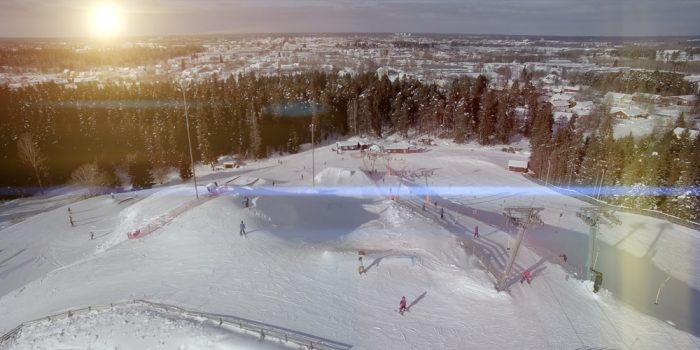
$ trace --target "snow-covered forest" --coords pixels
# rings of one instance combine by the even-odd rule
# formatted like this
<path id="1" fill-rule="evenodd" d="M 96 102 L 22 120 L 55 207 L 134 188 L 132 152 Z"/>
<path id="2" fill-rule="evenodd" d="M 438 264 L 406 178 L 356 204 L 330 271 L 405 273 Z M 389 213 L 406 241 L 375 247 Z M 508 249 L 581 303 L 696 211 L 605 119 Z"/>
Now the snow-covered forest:
<path id="1" fill-rule="evenodd" d="M 455 79 L 447 88 L 410 79 L 392 80 L 372 74 L 343 75 L 315 72 L 285 76 L 261 77 L 253 74 L 241 75 L 225 80 L 213 79 L 183 87 L 171 82 L 141 84 L 128 86 L 113 84 L 82 84 L 73 90 L 49 83 L 14 90 L 0 87 L 0 156 L 6 165 L 0 185 L 25 189 L 4 196 L 14 196 L 38 191 L 37 186 L 62 184 L 76 179 L 76 170 L 87 165 L 100 174 L 100 187 L 120 186 L 115 169 L 128 169 L 134 187 L 150 187 L 158 178 L 155 174 L 179 167 L 182 179 L 190 177 L 185 115 L 185 101 L 190 121 L 195 162 L 212 163 L 222 154 L 237 154 L 249 158 L 263 158 L 277 152 L 297 153 L 300 144 L 311 141 L 309 123 L 317 124 L 315 142 L 336 136 L 353 135 L 380 137 L 395 133 L 403 137 L 427 136 L 452 139 L 459 143 L 476 142 L 482 145 L 507 144 L 519 135 L 531 138 L 532 154 L 530 169 L 539 177 L 561 184 L 632 186 L 629 195 L 618 193 L 611 201 L 641 208 L 658 209 L 686 219 L 698 220 L 698 197 L 692 187 L 700 185 L 700 141 L 685 134 L 677 135 L 668 130 L 640 139 L 629 137 L 617 140 L 612 139 L 612 120 L 603 113 L 594 114 L 583 124 L 579 118 L 572 118 L 568 125 L 555 125 L 550 105 L 544 102 L 524 71 L 520 73 L 523 83 L 516 82 L 502 90 L 491 89 L 486 77 Z M 670 197 L 664 192 L 654 196 L 636 196 L 643 187 L 676 186 L 687 191 Z M 37 163 L 29 167 L 18 151 L 20 138 L 28 141 L 38 153 Z M 675 126 L 684 127 L 681 117 Z"/>

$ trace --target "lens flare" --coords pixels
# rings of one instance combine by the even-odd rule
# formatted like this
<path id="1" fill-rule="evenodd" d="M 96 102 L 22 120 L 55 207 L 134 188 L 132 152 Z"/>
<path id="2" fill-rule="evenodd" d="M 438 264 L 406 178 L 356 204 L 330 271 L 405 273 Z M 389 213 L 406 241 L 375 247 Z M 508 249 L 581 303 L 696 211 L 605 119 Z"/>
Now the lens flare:
<path id="1" fill-rule="evenodd" d="M 91 18 L 94 35 L 101 37 L 112 37 L 118 35 L 121 29 L 122 20 L 120 8 L 114 4 L 106 3 L 98 5 L 92 9 Z"/>

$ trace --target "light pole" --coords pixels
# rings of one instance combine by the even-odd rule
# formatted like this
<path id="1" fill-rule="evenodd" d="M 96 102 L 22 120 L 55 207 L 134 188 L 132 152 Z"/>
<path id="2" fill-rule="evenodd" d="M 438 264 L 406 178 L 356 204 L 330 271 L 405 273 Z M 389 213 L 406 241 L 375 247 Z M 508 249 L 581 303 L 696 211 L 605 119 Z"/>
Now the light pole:
<path id="1" fill-rule="evenodd" d="M 314 133 L 315 129 L 315 125 L 313 122 L 310 124 L 310 128 L 312 133 L 312 187 L 315 188 L 315 155 L 314 150 L 315 152 Z"/>
<path id="2" fill-rule="evenodd" d="M 186 126 L 188 141 L 189 151 L 191 163 L 193 178 L 196 197 L 198 200 L 198 194 L 196 177 L 192 151 L 190 134 L 189 125 L 188 112 L 186 98 L 186 92 L 189 86 L 187 88 L 181 81 L 177 87 L 182 93 L 185 111 L 186 122 Z"/>

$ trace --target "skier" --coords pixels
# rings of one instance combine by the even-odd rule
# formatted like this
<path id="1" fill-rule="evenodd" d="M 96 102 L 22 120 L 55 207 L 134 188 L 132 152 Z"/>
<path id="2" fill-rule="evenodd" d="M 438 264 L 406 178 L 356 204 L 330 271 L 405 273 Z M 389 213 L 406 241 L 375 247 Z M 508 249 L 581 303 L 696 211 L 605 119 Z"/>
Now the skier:
<path id="1" fill-rule="evenodd" d="M 522 272 L 522 277 L 520 281 L 521 285 L 524 281 L 527 281 L 528 284 L 531 284 L 531 274 L 529 270 L 526 270 Z"/>
<path id="2" fill-rule="evenodd" d="M 361 255 L 358 259 L 360 264 L 358 270 L 360 277 L 363 273 L 366 274 L 366 272 Z"/>
<path id="3" fill-rule="evenodd" d="M 246 226 L 245 225 L 243 221 L 241 221 L 240 226 L 240 230 L 239 234 L 242 236 L 244 235 L 248 236 L 247 235 L 245 231 Z"/>
<path id="4" fill-rule="evenodd" d="M 476 226 L 475 227 L 475 228 L 473 236 L 474 238 L 478 238 L 480 237 L 479 234 L 479 229 L 478 225 Z"/>
<path id="5" fill-rule="evenodd" d="M 73 216 L 69 214 L 69 220 L 72 228 L 73 226 L 74 228 L 74 222 L 72 217 Z"/>
<path id="6" fill-rule="evenodd" d="M 422 206 L 422 210 L 425 211 L 426 209 L 425 203 L 423 203 Z"/>
<path id="7" fill-rule="evenodd" d="M 561 257 L 565 263 L 567 262 L 568 258 L 566 254 L 562 253 L 559 257 Z"/>
<path id="8" fill-rule="evenodd" d="M 443 219 L 444 219 L 444 208 L 441 208 L 440 211 L 440 218 Z"/>
<path id="9" fill-rule="evenodd" d="M 402 296 L 400 303 L 399 313 L 402 315 L 407 309 L 407 301 L 405 296 Z"/>
<path id="10" fill-rule="evenodd" d="M 90 239 L 93 240 L 94 240 L 94 232 L 90 232 Z"/>
<path id="11" fill-rule="evenodd" d="M 249 206 L 249 199 L 246 195 L 244 198 L 244 202 L 243 202 L 246 208 L 250 207 Z"/>

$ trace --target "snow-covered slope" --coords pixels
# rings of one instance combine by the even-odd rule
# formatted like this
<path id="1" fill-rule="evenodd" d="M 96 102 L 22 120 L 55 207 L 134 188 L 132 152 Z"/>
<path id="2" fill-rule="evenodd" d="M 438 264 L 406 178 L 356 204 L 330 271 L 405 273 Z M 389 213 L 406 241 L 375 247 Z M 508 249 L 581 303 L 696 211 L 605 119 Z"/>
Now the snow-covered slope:
<path id="1" fill-rule="evenodd" d="M 88 228 L 66 226 L 66 208 L 57 208 L 0 232 L 0 333 L 22 322 L 71 308 L 141 298 L 214 313 L 233 315 L 292 329 L 353 345 L 353 349 L 562 348 L 696 348 L 700 342 L 696 336 L 682 330 L 693 330 L 692 318 L 679 330 L 648 310 L 639 310 L 618 299 L 616 290 L 592 294 L 590 282 L 580 282 L 567 271 L 585 257 L 587 226 L 575 217 L 576 209 L 586 203 L 549 191 L 505 170 L 507 159 L 522 157 L 491 150 L 451 146 L 433 148 L 427 153 L 395 156 L 390 163 L 396 175 L 381 177 L 387 164 L 377 161 L 378 176 L 362 173 L 363 162 L 349 153 L 338 155 L 325 146 L 316 150 L 316 188 L 312 188 L 311 152 L 253 163 L 239 170 L 206 174 L 206 181 L 225 182 L 240 175 L 221 196 L 196 200 L 184 186 L 165 187 L 122 204 L 104 196 L 73 204 L 70 209 L 99 211 L 94 230 L 105 229 L 105 236 L 90 242 Z M 612 247 L 610 259 L 619 251 L 638 256 L 650 266 L 674 269 L 674 278 L 694 286 L 699 277 L 695 262 L 700 246 L 696 232 L 636 215 L 620 215 L 625 225 L 619 231 L 602 229 L 601 242 Z M 509 292 L 496 292 L 493 278 L 474 256 L 476 244 L 493 253 L 495 262 L 504 260 L 513 238 L 500 213 L 502 205 L 531 205 L 544 207 L 544 225 L 528 233 L 527 247 L 520 251 Z M 176 211 L 163 227 L 138 240 L 126 240 L 126 232 L 157 222 Z M 109 322 L 91 320 L 102 329 L 89 333 L 76 322 L 67 329 L 79 338 L 109 331 Z M 425 176 L 438 207 L 419 208 Z M 39 265 L 31 259 L 64 250 L 60 264 Z M 535 274 L 532 285 L 517 283 L 517 274 L 527 267 Z M 411 310 L 402 316 L 395 311 L 402 295 L 408 298 Z M 352 195 L 341 195 L 326 188 L 363 188 Z M 678 302 L 692 309 L 698 301 L 664 299 L 660 305 Z M 564 251 L 571 256 L 570 266 L 561 266 L 556 255 Z M 181 334 L 217 338 L 216 330 L 203 334 L 197 329 Z M 363 252 L 366 275 L 358 275 L 358 254 Z M 481 239 L 472 243 L 471 232 L 477 224 L 481 229 Z M 246 223 L 248 236 L 238 235 L 240 220 Z M 398 202 L 380 194 L 384 192 L 400 193 Z M 661 224 L 672 226 L 649 241 Z M 241 197 L 250 196 L 252 206 L 245 209 Z M 502 188 L 492 193 L 479 193 L 478 188 Z M 446 207 L 444 220 L 439 218 L 439 207 Z M 180 344 L 192 344 L 185 335 Z M 656 255 L 645 255 L 648 249 L 656 250 Z M 156 344 L 152 348 L 173 348 Z"/>

